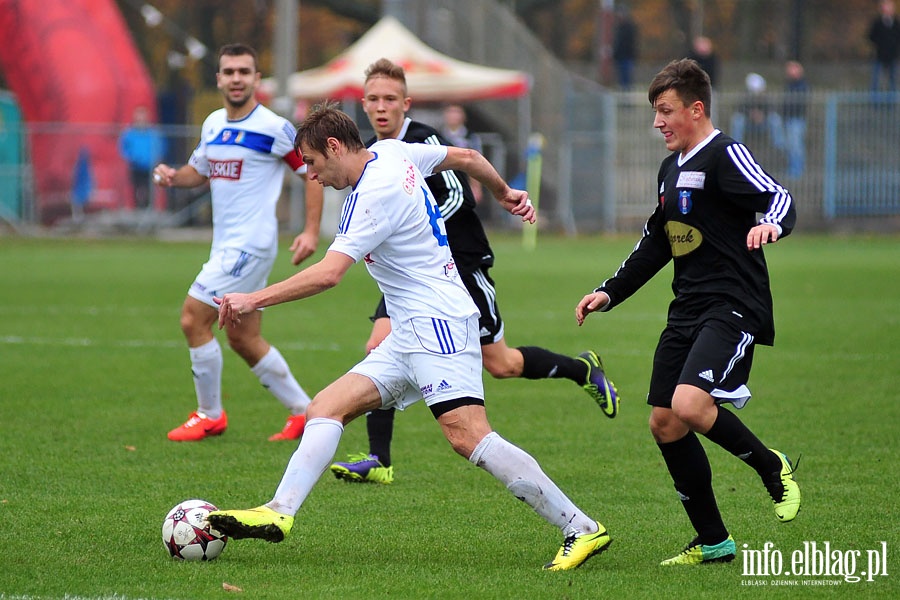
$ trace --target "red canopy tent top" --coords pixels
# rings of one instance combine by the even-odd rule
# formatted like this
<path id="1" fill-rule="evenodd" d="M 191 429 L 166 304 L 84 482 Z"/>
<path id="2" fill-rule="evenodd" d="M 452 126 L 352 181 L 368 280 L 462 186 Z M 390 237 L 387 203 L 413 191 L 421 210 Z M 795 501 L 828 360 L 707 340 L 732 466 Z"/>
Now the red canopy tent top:
<path id="1" fill-rule="evenodd" d="M 321 67 L 295 73 L 287 79 L 288 96 L 295 100 L 358 99 L 363 95 L 364 72 L 369 65 L 380 58 L 387 58 L 403 67 L 406 73 L 409 95 L 417 101 L 461 102 L 488 99 L 513 98 L 527 95 L 531 86 L 531 76 L 523 71 L 494 68 L 464 62 L 448 57 L 427 46 L 393 17 L 384 17 L 356 42 L 339 55 Z M 277 83 L 273 78 L 264 79 L 261 92 L 268 97 L 276 95 Z"/>

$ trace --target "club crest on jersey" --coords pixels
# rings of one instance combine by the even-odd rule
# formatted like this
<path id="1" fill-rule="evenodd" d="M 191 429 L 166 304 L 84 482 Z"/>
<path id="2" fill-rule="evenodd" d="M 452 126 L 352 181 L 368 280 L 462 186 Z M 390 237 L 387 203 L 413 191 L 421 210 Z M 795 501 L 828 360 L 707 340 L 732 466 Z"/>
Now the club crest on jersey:
<path id="1" fill-rule="evenodd" d="M 680 190 L 679 193 L 679 200 L 678 207 L 681 214 L 687 215 L 691 211 L 692 207 L 691 190 Z"/>
<path id="2" fill-rule="evenodd" d="M 223 142 L 227 142 L 231 139 L 232 131 L 229 129 L 225 129 L 222 133 L 221 137 Z"/>
<path id="3" fill-rule="evenodd" d="M 444 270 L 445 276 L 449 278 L 455 278 L 458 272 L 456 268 L 455 262 L 451 260 L 451 261 L 444 265 Z"/>
<path id="4" fill-rule="evenodd" d="M 412 194 L 415 188 L 416 176 L 415 168 L 412 163 L 407 160 L 404 160 L 405 172 L 403 183 L 403 189 L 408 195 Z"/>
<path id="5" fill-rule="evenodd" d="M 235 139 L 235 144 L 239 145 L 243 143 L 245 136 L 246 138 L 246 132 L 242 131 L 239 131 Z"/>

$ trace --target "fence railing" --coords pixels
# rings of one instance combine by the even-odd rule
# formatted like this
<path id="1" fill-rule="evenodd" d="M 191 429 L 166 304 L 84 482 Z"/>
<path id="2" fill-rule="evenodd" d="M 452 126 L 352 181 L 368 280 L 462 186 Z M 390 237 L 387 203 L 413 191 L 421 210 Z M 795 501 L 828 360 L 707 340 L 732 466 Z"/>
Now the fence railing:
<path id="1" fill-rule="evenodd" d="M 754 101 L 754 114 L 747 114 L 748 100 L 744 94 L 722 93 L 714 96 L 713 121 L 718 128 L 746 144 L 760 164 L 791 191 L 804 226 L 814 228 L 845 227 L 875 219 L 897 226 L 897 221 L 884 217 L 900 217 L 900 154 L 895 147 L 900 136 L 900 93 L 843 93 L 817 92 L 809 95 L 800 116 L 794 114 L 784 93 L 771 93 Z M 560 148 L 560 181 L 568 183 L 560 189 L 551 215 L 566 232 L 632 229 L 648 217 L 656 202 L 656 179 L 659 162 L 668 154 L 659 133 L 652 128 L 653 114 L 645 93 L 609 93 L 606 101 L 591 100 L 594 127 L 568 131 Z"/>
<path id="2" fill-rule="evenodd" d="M 714 98 L 714 124 L 729 135 L 741 137 L 763 167 L 792 191 L 803 227 L 824 229 L 875 220 L 896 228 L 900 218 L 900 153 L 895 148 L 900 135 L 900 94 L 840 93 L 812 92 L 805 107 L 802 145 L 791 150 L 790 135 L 798 127 L 783 110 L 787 98 L 777 93 L 768 94 L 761 114 L 749 117 L 743 111 L 747 99 L 741 94 L 720 93 Z M 658 166 L 667 153 L 659 133 L 652 128 L 653 114 L 643 93 L 613 93 L 597 96 L 571 94 L 565 113 L 570 114 L 561 133 L 546 137 L 561 141 L 544 147 L 545 156 L 552 152 L 559 171 L 541 189 L 542 226 L 572 233 L 600 231 L 634 231 L 652 211 L 656 197 L 655 182 Z M 15 162 L 0 160 L 0 221 L 16 224 L 56 224 L 69 222 L 73 216 L 118 215 L 123 217 L 142 212 L 141 223 L 148 223 L 147 212 L 158 222 L 171 226 L 205 224 L 210 218 L 204 190 L 157 190 L 146 177 L 151 199 L 150 211 L 135 211 L 135 196 L 128 166 L 116 150 L 122 127 L 100 123 L 80 125 L 47 123 L 26 125 L 19 130 L 0 129 L 4 142 L 22 144 Z M 184 163 L 198 140 L 198 127 L 161 127 L 166 149 L 164 159 L 175 166 Z M 297 227 L 296 194 L 287 189 L 282 214 L 286 226 Z M 503 156 L 504 137 L 489 134 L 492 156 Z M 488 211 L 485 216 L 506 225 L 498 211 Z M 512 180 L 518 173 L 504 172 Z"/>

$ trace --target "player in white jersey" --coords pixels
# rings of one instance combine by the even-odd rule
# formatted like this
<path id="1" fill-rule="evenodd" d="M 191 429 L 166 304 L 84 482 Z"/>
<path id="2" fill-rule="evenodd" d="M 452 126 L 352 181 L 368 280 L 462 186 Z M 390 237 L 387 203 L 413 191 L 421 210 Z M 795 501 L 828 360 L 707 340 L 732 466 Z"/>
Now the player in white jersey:
<path id="1" fill-rule="evenodd" d="M 305 432 L 270 503 L 253 509 L 216 511 L 209 514 L 209 524 L 230 537 L 281 541 L 293 526 L 294 516 L 335 455 L 345 425 L 366 412 L 383 407 L 403 408 L 423 398 L 455 451 L 502 482 L 510 492 L 563 532 L 565 540 L 553 560 L 544 567 L 551 570 L 573 569 L 610 545 L 610 538 L 605 528 L 574 505 L 530 455 L 493 432 L 487 419 L 484 402 L 477 308 L 459 278 L 447 241 L 443 218 L 423 178 L 434 172 L 457 168 L 480 180 L 508 212 L 533 224 L 534 210 L 525 191 L 512 190 L 480 153 L 467 149 L 383 140 L 366 149 L 352 119 L 329 104 L 315 108 L 301 125 L 294 145 L 302 152 L 311 179 L 338 189 L 353 186 L 344 203 L 338 232 L 324 259 L 289 278 L 254 293 L 226 293 L 220 300 L 219 327 L 234 325 L 263 307 L 308 297 L 336 286 L 354 263 L 362 260 L 384 294 L 391 319 L 391 334 L 356 366 L 320 392 L 309 406 Z"/>
<path id="2" fill-rule="evenodd" d="M 222 403 L 221 382 L 223 363 L 221 348 L 212 330 L 219 310 L 212 297 L 234 291 L 251 292 L 265 287 L 277 254 L 278 232 L 276 205 L 282 190 L 285 163 L 297 174 L 305 176 L 306 167 L 292 145 L 296 131 L 291 123 L 258 103 L 255 94 L 261 80 L 255 50 L 243 44 L 231 44 L 220 49 L 217 84 L 224 97 L 224 107 L 210 114 L 203 123 L 200 141 L 186 165 L 176 169 L 162 163 L 154 169 L 154 181 L 162 187 L 193 187 L 209 182 L 212 201 L 213 237 L 210 255 L 188 291 L 181 313 L 181 327 L 188 343 L 198 407 L 184 424 L 167 433 L 170 441 L 198 441 L 224 432 L 228 422 Z M 254 312 L 237 325 L 226 328 L 229 345 L 249 365 L 262 384 L 290 411 L 283 430 L 271 436 L 269 440 L 297 439 L 303 432 L 309 397 L 296 380 L 282 355 L 261 336 L 261 312 Z M 291 245 L 293 264 L 298 264 L 314 252 L 318 241 L 323 196 L 321 187 L 308 180 L 306 188 L 306 227 Z"/>

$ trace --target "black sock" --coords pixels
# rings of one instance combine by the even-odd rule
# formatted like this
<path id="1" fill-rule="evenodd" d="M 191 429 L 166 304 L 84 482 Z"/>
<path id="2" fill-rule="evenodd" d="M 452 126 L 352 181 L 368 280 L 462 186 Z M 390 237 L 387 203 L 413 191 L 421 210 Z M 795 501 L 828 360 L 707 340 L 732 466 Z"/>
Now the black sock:
<path id="1" fill-rule="evenodd" d="M 580 385 L 585 384 L 587 377 L 587 366 L 581 361 L 571 357 L 555 353 L 540 347 L 524 346 L 516 348 L 522 353 L 524 361 L 522 377 L 528 379 L 565 378 L 569 379 Z"/>
<path id="2" fill-rule="evenodd" d="M 734 413 L 718 405 L 718 416 L 713 425 L 705 435 L 708 439 L 725 449 L 742 460 L 756 471 L 764 479 L 770 478 L 773 472 L 780 473 L 781 467 L 780 459 L 759 440 Z"/>
<path id="3" fill-rule="evenodd" d="M 700 544 L 711 545 L 720 543 L 728 538 L 728 532 L 722 520 L 715 498 L 711 483 L 712 475 L 707 456 L 699 439 L 693 432 L 689 432 L 686 436 L 674 442 L 658 444 L 684 508 L 697 533 L 697 540 Z"/>
<path id="4" fill-rule="evenodd" d="M 366 420 L 369 443 L 369 453 L 377 456 L 380 462 L 386 467 L 391 466 L 391 445 L 395 412 L 394 408 L 387 409 L 379 409 L 369 412 Z"/>

